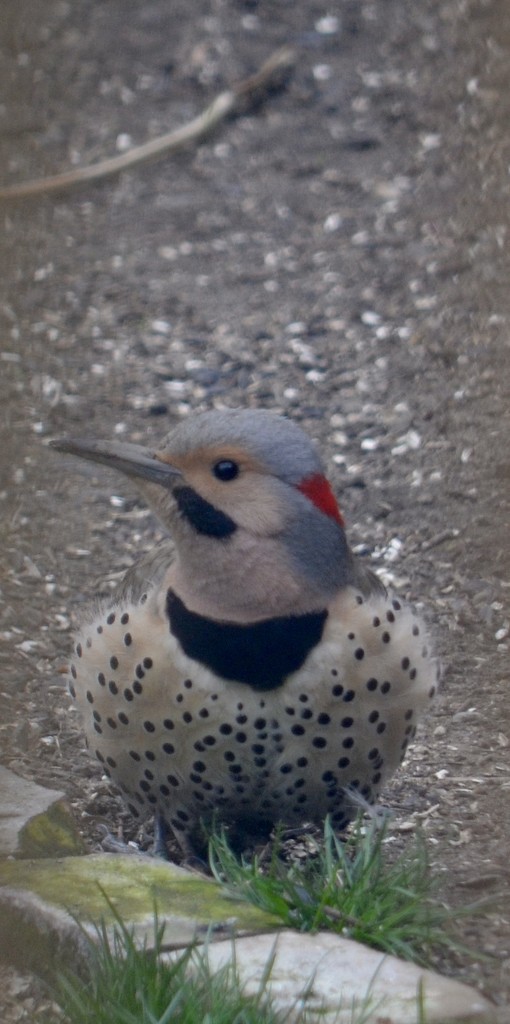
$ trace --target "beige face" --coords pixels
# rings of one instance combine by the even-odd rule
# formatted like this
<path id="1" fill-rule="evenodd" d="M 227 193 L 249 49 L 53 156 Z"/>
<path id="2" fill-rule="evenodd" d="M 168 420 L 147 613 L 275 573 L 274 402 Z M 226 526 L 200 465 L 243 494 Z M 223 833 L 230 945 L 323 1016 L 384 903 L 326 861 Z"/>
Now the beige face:
<path id="1" fill-rule="evenodd" d="M 286 488 L 290 486 L 268 473 L 261 463 L 241 449 L 231 445 L 219 445 L 197 449 L 187 455 L 175 455 L 167 450 L 158 452 L 156 457 L 179 470 L 183 475 L 185 485 L 192 487 L 200 496 L 232 518 L 237 525 L 258 536 L 275 536 L 284 529 L 286 517 L 284 496 Z M 240 468 L 239 476 L 230 481 L 221 481 L 214 475 L 213 468 L 221 460 L 234 461 Z"/>

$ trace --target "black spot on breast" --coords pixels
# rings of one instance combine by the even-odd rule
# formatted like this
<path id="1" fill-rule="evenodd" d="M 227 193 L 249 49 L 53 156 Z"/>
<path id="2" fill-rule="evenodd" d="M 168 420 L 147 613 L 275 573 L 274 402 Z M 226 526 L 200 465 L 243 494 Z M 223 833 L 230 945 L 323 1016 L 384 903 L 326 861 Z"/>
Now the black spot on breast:
<path id="1" fill-rule="evenodd" d="M 326 739 L 323 736 L 314 737 L 312 741 L 312 745 L 318 749 L 322 749 L 326 747 L 327 743 Z"/>
<path id="2" fill-rule="evenodd" d="M 119 664 L 118 660 L 116 656 L 112 656 L 110 659 L 110 666 L 112 670 L 116 670 L 117 669 Z"/>
<path id="3" fill-rule="evenodd" d="M 223 678 L 245 683 L 259 690 L 270 690 L 281 686 L 287 676 L 301 667 L 309 653 L 321 639 L 328 614 L 326 610 L 303 615 L 269 619 L 249 625 L 218 621 L 206 618 L 188 610 L 184 604 L 173 591 L 169 590 L 167 596 L 167 613 L 172 634 L 177 638 L 187 656 L 195 659 Z"/>
<path id="4" fill-rule="evenodd" d="M 199 534 L 210 536 L 220 539 L 225 539 L 232 535 L 237 529 L 236 523 L 227 515 L 199 495 L 193 488 L 184 486 L 173 491 L 176 503 L 180 512 Z"/>

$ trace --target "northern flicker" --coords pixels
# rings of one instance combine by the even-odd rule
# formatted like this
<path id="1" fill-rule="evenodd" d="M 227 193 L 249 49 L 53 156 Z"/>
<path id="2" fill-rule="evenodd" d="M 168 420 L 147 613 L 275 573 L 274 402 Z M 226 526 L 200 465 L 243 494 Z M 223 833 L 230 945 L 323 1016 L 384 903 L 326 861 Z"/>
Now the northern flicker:
<path id="1" fill-rule="evenodd" d="M 376 577 L 357 563 L 347 544 L 341 512 L 312 442 L 296 423 L 263 411 L 224 410 L 193 415 L 177 426 L 158 450 L 125 443 L 79 440 L 54 441 L 54 448 L 98 462 L 136 479 L 140 490 L 172 537 L 131 570 L 116 594 L 91 610 L 76 639 L 69 689 L 82 715 L 87 742 L 107 773 L 120 787 L 132 816 L 139 819 L 154 813 L 171 829 L 186 853 L 201 849 L 202 825 L 212 819 L 251 833 L 269 831 L 276 821 L 291 825 L 322 821 L 328 813 L 336 830 L 344 828 L 362 802 L 371 803 L 402 760 L 423 709 L 435 693 L 437 670 L 423 623 L 401 600 L 388 594 Z"/>

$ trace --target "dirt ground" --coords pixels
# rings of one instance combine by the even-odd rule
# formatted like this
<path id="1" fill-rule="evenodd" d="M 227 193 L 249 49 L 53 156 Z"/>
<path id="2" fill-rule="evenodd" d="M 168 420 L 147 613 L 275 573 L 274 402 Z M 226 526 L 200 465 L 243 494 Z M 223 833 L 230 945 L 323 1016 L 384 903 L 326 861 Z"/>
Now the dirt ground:
<path id="1" fill-rule="evenodd" d="M 510 502 L 508 337 L 510 310 L 508 224 L 510 145 L 510 7 L 505 0 L 344 0 L 328 6 L 320 0 L 213 0 L 92 3 L 88 0 L 4 0 L 0 30 L 0 183 L 10 184 L 92 162 L 161 134 L 193 117 L 221 90 L 258 67 L 276 46 L 296 46 L 299 60 L 287 88 L 247 115 L 229 121 L 198 147 L 66 195 L 0 205 L 0 447 L 1 471 L 1 762 L 22 775 L 66 791 L 90 849 L 98 848 L 106 826 L 122 837 L 141 841 L 118 798 L 84 750 L 63 684 L 72 624 L 108 569 L 119 573 L 159 536 L 158 527 L 127 484 L 48 452 L 43 441 L 63 433 L 159 440 L 176 420 L 193 410 L 224 405 L 266 407 L 295 417 L 321 444 L 357 550 L 400 593 L 423 606 L 444 665 L 443 692 L 385 800 L 394 813 L 392 832 L 400 844 L 421 820 L 445 897 L 455 910 L 486 895 L 494 901 L 489 912 L 462 926 L 473 957 L 438 965 L 502 1002 L 509 997 L 510 925 L 508 845 L 510 840 L 509 579 L 508 515 Z M 13 1019 L 34 1019 L 34 1002 L 26 1013 L 4 985 Z"/>

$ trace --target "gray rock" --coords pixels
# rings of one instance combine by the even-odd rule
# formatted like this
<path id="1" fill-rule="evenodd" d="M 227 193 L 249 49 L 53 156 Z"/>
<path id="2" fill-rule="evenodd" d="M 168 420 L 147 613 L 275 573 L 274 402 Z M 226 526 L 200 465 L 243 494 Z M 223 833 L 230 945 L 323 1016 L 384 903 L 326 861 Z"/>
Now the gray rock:
<path id="1" fill-rule="evenodd" d="M 63 793 L 42 787 L 13 773 L 0 765 L 0 857 L 14 856 L 19 858 L 30 857 L 67 856 L 83 852 L 83 847 L 75 827 Z"/>
<path id="2" fill-rule="evenodd" d="M 154 930 L 154 907 L 156 902 L 160 922 L 165 924 L 165 946 L 180 949 L 198 938 L 220 938 L 276 929 L 278 920 L 246 903 L 228 898 L 218 883 L 150 856 L 99 854 L 89 856 L 54 859 L 0 861 L 0 953 L 21 969 L 31 969 L 43 974 L 64 960 L 76 967 L 86 951 L 85 933 L 94 938 L 98 935 L 94 924 L 103 921 L 108 929 L 114 926 L 117 914 L 139 941 L 150 940 Z"/>

